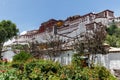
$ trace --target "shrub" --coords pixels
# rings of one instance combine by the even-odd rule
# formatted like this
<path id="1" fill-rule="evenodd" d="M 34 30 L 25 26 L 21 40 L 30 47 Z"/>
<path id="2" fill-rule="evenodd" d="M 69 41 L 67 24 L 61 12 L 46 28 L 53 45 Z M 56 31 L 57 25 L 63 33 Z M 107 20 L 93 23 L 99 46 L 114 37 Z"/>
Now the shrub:
<path id="1" fill-rule="evenodd" d="M 13 57 L 13 61 L 15 61 L 16 63 L 16 61 L 20 62 L 24 62 L 30 58 L 32 58 L 32 55 L 23 51 L 22 51 L 18 54 L 17 54 Z"/>
<path id="2" fill-rule="evenodd" d="M 29 62 L 25 64 L 25 69 L 24 67 L 26 75 L 29 79 L 34 79 L 32 78 L 37 79 L 46 78 L 44 79 L 51 78 L 48 76 L 53 75 L 54 77 L 58 77 L 54 75 L 57 74 L 61 67 L 59 63 L 53 63 L 52 61 L 42 60 L 34 60 L 36 59 L 32 60 Z"/>
<path id="3" fill-rule="evenodd" d="M 98 73 L 99 75 L 99 79 L 102 80 L 107 80 L 110 75 L 110 73 L 105 67 L 101 67 L 101 68 Z"/>
<path id="4" fill-rule="evenodd" d="M 81 69 L 78 68 L 78 66 L 74 66 L 74 64 L 61 66 L 59 63 L 46 60 L 32 59 L 28 59 L 27 61 L 23 63 L 24 62 L 12 62 L 11 65 L 13 66 L 8 65 L 4 64 L 6 65 L 0 65 L 0 80 L 118 80 L 113 76 L 112 75 L 108 70 L 104 67 L 97 66 L 96 68 L 96 66 L 92 69 L 88 67 L 84 67 Z"/>
<path id="5" fill-rule="evenodd" d="M 12 64 L 11 62 L 11 67 L 18 69 L 23 71 L 24 69 L 24 63 L 17 62 L 13 62 Z"/>

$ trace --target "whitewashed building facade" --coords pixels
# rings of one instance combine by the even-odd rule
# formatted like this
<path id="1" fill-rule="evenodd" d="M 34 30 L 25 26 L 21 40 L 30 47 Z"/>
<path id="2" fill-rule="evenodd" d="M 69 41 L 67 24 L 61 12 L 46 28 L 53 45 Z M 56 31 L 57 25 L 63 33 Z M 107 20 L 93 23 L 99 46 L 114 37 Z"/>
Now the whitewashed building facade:
<path id="1" fill-rule="evenodd" d="M 25 42 L 30 42 L 34 40 L 38 40 L 36 41 L 41 42 L 44 40 L 42 38 L 44 37 L 46 33 L 50 33 L 54 34 L 54 27 L 56 23 L 61 21 L 64 24 L 58 27 L 60 28 L 57 28 L 57 34 L 63 37 L 64 37 L 65 40 L 72 38 L 76 37 L 75 36 L 85 32 L 86 30 L 86 25 L 94 22 L 99 23 L 99 22 L 106 26 L 115 19 L 116 21 L 115 15 L 114 17 L 114 12 L 109 10 L 107 10 L 97 13 L 89 13 L 82 16 L 78 15 L 70 17 L 69 17 L 65 20 L 58 20 L 52 19 L 46 22 L 42 23 L 39 29 L 37 30 L 27 31 L 27 33 L 23 35 L 20 35 L 18 39 L 16 40 L 22 42 L 27 41 Z M 119 21 L 118 19 L 117 21 Z"/>
<path id="2" fill-rule="evenodd" d="M 58 22 L 61 22 L 62 24 L 61 26 L 57 27 L 57 35 L 61 36 L 65 41 L 69 41 L 71 43 L 74 37 L 75 37 L 80 34 L 84 33 L 86 30 L 86 26 L 94 23 L 100 23 L 104 26 L 107 26 L 114 21 L 120 22 L 119 16 L 118 18 L 115 18 L 114 13 L 115 12 L 108 10 L 103 11 L 98 13 L 89 13 L 82 16 L 78 15 L 70 17 L 69 17 L 65 20 L 58 20 L 52 19 L 46 22 L 42 23 L 39 29 L 37 30 L 28 31 L 26 34 L 22 35 L 21 35 L 16 39 L 15 44 L 16 42 L 18 43 L 27 42 L 25 43 L 37 41 L 40 43 L 42 42 L 46 42 L 44 38 L 50 33 L 54 35 L 54 32 L 55 28 L 54 28 Z M 103 54 L 98 54 L 96 57 L 96 63 L 99 63 L 106 67 L 110 69 L 120 69 L 120 51 L 115 51 L 116 50 L 112 51 L 109 51 L 109 54 L 101 55 Z M 58 61 L 64 64 L 67 64 L 71 62 L 73 51 L 67 51 L 69 52 L 65 52 L 65 54 L 63 54 L 58 57 L 56 57 L 56 61 Z"/>

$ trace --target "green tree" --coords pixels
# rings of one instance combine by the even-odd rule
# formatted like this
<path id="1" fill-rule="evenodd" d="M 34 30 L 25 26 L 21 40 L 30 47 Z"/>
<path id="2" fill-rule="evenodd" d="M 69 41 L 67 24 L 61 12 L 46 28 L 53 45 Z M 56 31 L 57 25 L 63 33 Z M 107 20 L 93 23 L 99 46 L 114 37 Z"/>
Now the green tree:
<path id="1" fill-rule="evenodd" d="M 9 39 L 10 39 L 14 36 L 16 36 L 19 31 L 14 23 L 13 23 L 9 20 L 4 20 L 0 22 L 0 59 L 1 57 L 2 49 L 4 42 L 8 40 Z"/>
<path id="2" fill-rule="evenodd" d="M 107 35 L 106 40 L 106 44 L 107 42 L 110 46 L 115 47 L 117 47 L 117 43 L 118 39 L 115 35 L 110 36 L 112 35 Z"/>
<path id="3" fill-rule="evenodd" d="M 106 44 L 107 42 L 110 46 L 115 47 L 120 47 L 120 28 L 115 25 L 117 24 L 111 24 L 113 25 L 109 25 L 111 26 L 107 28 L 107 32 L 108 34 L 106 38 Z"/>
<path id="4" fill-rule="evenodd" d="M 114 31 L 116 32 L 112 35 L 114 35 L 118 38 L 120 38 L 120 28 L 118 28 Z"/>
<path id="5" fill-rule="evenodd" d="M 113 34 L 117 31 L 115 30 L 119 28 L 114 24 L 110 25 L 107 29 L 107 33 L 110 35 L 114 35 Z"/>

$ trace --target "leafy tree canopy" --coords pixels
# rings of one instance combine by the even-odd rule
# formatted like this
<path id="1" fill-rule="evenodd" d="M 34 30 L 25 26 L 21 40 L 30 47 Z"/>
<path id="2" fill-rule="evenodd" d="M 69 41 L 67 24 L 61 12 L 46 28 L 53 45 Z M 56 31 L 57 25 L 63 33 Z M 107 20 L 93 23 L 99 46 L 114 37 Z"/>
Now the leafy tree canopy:
<path id="1" fill-rule="evenodd" d="M 9 39 L 10 39 L 14 36 L 16 36 L 19 30 L 15 27 L 17 26 L 9 20 L 4 20 L 0 22 L 0 43 L 3 43 Z"/>
<path id="2" fill-rule="evenodd" d="M 0 57 L 1 59 L 1 54 L 3 45 L 5 41 L 8 41 L 6 40 L 13 38 L 11 37 L 16 36 L 19 31 L 14 23 L 13 23 L 9 20 L 4 20 L 0 22 Z"/>
<path id="3" fill-rule="evenodd" d="M 107 29 L 107 32 L 108 34 L 106 38 L 106 41 L 104 41 L 110 45 L 110 46 L 115 47 L 120 47 L 120 28 L 115 24 L 110 25 Z"/>
<path id="4" fill-rule="evenodd" d="M 107 28 L 107 32 L 109 35 L 113 35 L 115 32 L 117 28 L 117 27 L 115 24 L 111 24 L 113 25 L 109 25 L 111 26 Z"/>

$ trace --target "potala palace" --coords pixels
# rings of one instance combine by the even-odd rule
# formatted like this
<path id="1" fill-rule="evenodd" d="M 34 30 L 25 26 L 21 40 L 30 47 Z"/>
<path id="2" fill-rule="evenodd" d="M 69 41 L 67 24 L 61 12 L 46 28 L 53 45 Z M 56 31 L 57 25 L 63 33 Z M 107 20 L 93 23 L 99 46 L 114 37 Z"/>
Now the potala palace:
<path id="1" fill-rule="evenodd" d="M 54 32 L 58 32 L 57 33 L 57 35 L 62 36 L 60 37 L 64 38 L 65 41 L 69 40 L 80 34 L 84 33 L 87 30 L 85 29 L 89 29 L 89 30 L 93 27 L 98 26 L 100 24 L 104 26 L 108 26 L 110 24 L 114 21 L 118 21 L 119 23 L 120 19 L 120 18 L 116 18 L 114 15 L 114 12 L 109 10 L 107 10 L 97 13 L 90 13 L 80 16 L 81 15 L 77 15 L 69 17 L 65 20 L 59 20 L 51 19 L 46 22 L 45 22 L 41 24 L 38 30 L 35 30 L 27 31 L 27 33 L 23 35 L 20 35 L 18 39 L 15 42 L 21 43 L 32 42 L 34 38 L 34 41 L 43 42 L 45 42 L 45 39 L 42 37 L 44 37 L 49 33 L 53 34 L 54 36 Z M 55 25 L 57 25 L 57 24 L 61 26 L 57 26 L 57 30 L 55 31 Z"/>
<path id="2" fill-rule="evenodd" d="M 48 35 L 55 35 L 60 37 L 66 43 L 61 46 L 65 49 L 63 50 L 67 50 L 67 52 L 56 57 L 55 59 L 63 64 L 67 64 L 70 63 L 72 54 L 75 53 L 71 50 L 71 47 L 69 47 L 75 39 L 77 35 L 78 36 L 83 34 L 87 31 L 92 31 L 90 30 L 95 29 L 100 26 L 107 26 L 107 27 L 114 22 L 120 22 L 120 17 L 116 17 L 114 16 L 114 12 L 110 10 L 106 10 L 96 13 L 90 13 L 83 15 L 79 15 L 71 16 L 64 20 L 59 20 L 51 19 L 45 22 L 40 25 L 39 29 L 35 30 L 28 31 L 24 34 L 17 37 L 12 44 L 25 44 L 33 42 L 43 43 L 47 42 L 47 38 L 51 36 Z M 109 53 L 104 55 L 100 54 L 95 55 L 96 63 L 99 63 L 104 66 L 111 70 L 116 69 L 120 69 L 120 49 L 116 48 L 110 48 L 109 51 Z M 85 40 L 83 39 L 81 38 L 81 40 Z"/>

